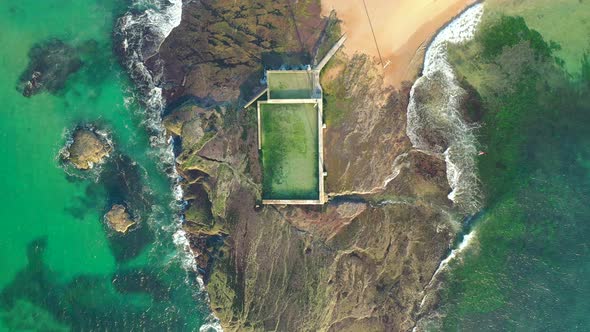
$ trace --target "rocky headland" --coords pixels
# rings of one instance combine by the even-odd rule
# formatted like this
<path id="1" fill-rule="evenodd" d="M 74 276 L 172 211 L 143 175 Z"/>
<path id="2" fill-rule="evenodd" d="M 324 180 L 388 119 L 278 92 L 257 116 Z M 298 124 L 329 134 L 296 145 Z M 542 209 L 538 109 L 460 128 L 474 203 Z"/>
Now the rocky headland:
<path id="1" fill-rule="evenodd" d="M 340 35 L 337 13 L 323 18 L 319 1 L 204 1 L 185 3 L 181 22 L 161 45 L 159 53 L 149 60 L 164 65 L 160 79 L 169 106 L 163 121 L 169 134 L 181 142 L 177 157 L 177 168 L 183 179 L 181 184 L 187 204 L 183 226 L 210 296 L 211 308 L 226 330 L 335 331 L 409 331 L 415 326 L 425 291 L 441 261 L 449 251 L 457 232 L 457 213 L 447 196 L 451 190 L 447 181 L 443 156 L 414 150 L 406 134 L 406 113 L 412 81 L 403 83 L 399 89 L 384 84 L 383 74 L 374 58 L 365 54 L 338 52 L 322 73 L 326 129 L 324 146 L 325 166 L 328 173 L 326 185 L 330 200 L 325 206 L 261 206 L 261 168 L 257 146 L 256 112 L 240 106 L 260 89 L 264 68 L 313 63 Z"/>

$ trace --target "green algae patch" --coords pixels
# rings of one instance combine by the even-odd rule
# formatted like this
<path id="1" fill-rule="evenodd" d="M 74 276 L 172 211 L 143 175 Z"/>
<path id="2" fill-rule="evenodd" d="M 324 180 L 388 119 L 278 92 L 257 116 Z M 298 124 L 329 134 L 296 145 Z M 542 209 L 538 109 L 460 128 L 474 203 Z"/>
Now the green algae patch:
<path id="1" fill-rule="evenodd" d="M 563 61 L 563 68 L 570 74 L 574 76 L 578 75 L 583 66 L 580 59 L 590 47 L 590 21 L 587 16 L 590 11 L 590 2 L 574 0 L 533 0 L 513 1 L 494 0 L 486 2 L 486 16 L 492 19 L 499 15 L 521 16 L 529 28 L 537 31 L 542 35 L 544 40 L 555 45 L 559 45 L 558 49 L 553 50 L 553 55 L 557 57 Z"/>
<path id="2" fill-rule="evenodd" d="M 307 99 L 313 97 L 314 84 L 313 71 L 268 71 L 268 82 L 270 98 L 275 99 Z"/>
<path id="3" fill-rule="evenodd" d="M 479 141 L 487 153 L 479 159 L 479 172 L 487 198 L 487 207 L 476 224 L 477 245 L 460 260 L 454 263 L 442 297 L 444 316 L 441 331 L 478 330 L 484 325 L 490 330 L 517 330 L 525 326 L 530 330 L 566 330 L 588 325 L 588 317 L 582 314 L 590 307 L 584 296 L 590 291 L 588 285 L 578 283 L 589 267 L 581 249 L 587 241 L 588 232 L 587 217 L 590 213 L 588 205 L 590 178 L 587 171 L 589 156 L 587 126 L 589 119 L 590 91 L 587 76 L 571 76 L 560 57 L 560 50 L 545 33 L 528 27 L 528 19 L 498 15 L 488 19 L 471 42 L 450 48 L 449 58 L 464 85 L 474 89 L 482 104 L 477 112 L 480 124 Z M 587 60 L 582 57 L 582 73 L 588 68 Z M 576 302 L 577 310 L 571 310 L 571 302 Z M 546 21 L 545 26 L 557 23 Z"/>
<path id="4" fill-rule="evenodd" d="M 261 140 L 261 149 L 263 169 L 263 199 L 319 199 L 319 171 L 318 160 L 319 156 L 318 135 L 318 112 L 314 103 L 292 104 L 260 104 Z"/>

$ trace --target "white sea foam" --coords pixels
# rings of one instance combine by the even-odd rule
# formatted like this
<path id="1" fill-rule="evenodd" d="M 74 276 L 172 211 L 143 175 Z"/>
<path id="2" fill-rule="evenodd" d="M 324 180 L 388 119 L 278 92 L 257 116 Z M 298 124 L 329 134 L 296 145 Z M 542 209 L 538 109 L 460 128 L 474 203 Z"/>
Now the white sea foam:
<path id="1" fill-rule="evenodd" d="M 461 88 L 447 57 L 447 47 L 449 43 L 461 43 L 472 39 L 481 18 L 485 7 L 480 2 L 466 10 L 437 34 L 426 51 L 422 76 L 416 81 L 411 90 L 407 121 L 407 133 L 414 147 L 444 156 L 447 168 L 447 180 L 452 190 L 448 197 L 463 213 L 472 214 L 481 209 L 482 196 L 477 171 L 476 159 L 478 154 L 476 137 L 474 131 L 475 127 L 466 123 L 463 119 L 460 108 L 467 93 Z M 448 267 L 450 262 L 461 258 L 463 253 L 471 247 L 478 237 L 475 229 L 464 236 L 460 244 L 440 263 L 425 290 L 426 294 L 421 301 L 420 308 L 424 306 L 432 288 L 438 287 L 438 275 Z M 427 326 L 439 314 L 435 312 L 430 316 L 420 320 L 413 330 L 421 330 L 420 326 Z"/>
<path id="2" fill-rule="evenodd" d="M 182 12 L 182 0 L 141 0 L 134 3 L 135 10 L 121 17 L 118 22 L 118 35 L 120 36 L 125 65 L 133 80 L 139 88 L 139 96 L 126 98 L 125 102 L 127 106 L 135 100 L 141 100 L 144 107 L 139 108 L 144 112 L 144 124 L 150 132 L 150 143 L 154 148 L 155 157 L 162 162 L 163 167 L 174 181 L 173 191 L 176 200 L 181 200 L 182 190 L 178 182 L 179 176 L 175 167 L 175 159 L 173 151 L 173 141 L 166 138 L 165 129 L 162 123 L 162 113 L 164 109 L 165 103 L 159 83 L 159 77 L 146 67 L 145 61 L 157 52 L 161 44 L 174 28 L 180 24 Z M 156 72 L 161 69 L 153 68 L 152 70 Z M 145 8 L 138 12 L 137 8 Z"/>
<path id="3" fill-rule="evenodd" d="M 438 274 L 446 269 L 451 261 L 463 258 L 462 254 L 467 250 L 472 247 L 477 238 L 477 230 L 473 230 L 464 236 L 459 246 L 451 251 L 451 252 L 439 265 L 426 288 L 428 290 L 439 286 L 436 283 Z M 440 320 L 442 317 L 441 312 L 436 311 L 430 312 L 428 316 L 421 318 L 411 332 L 415 332 L 425 330 L 440 330 Z M 427 292 L 423 297 L 419 308 L 422 309 L 429 297 L 433 293 Z"/>
<path id="4" fill-rule="evenodd" d="M 184 252 L 190 252 L 190 244 L 185 231 L 181 229 L 177 229 L 177 231 L 173 235 L 173 240 L 174 244 Z M 187 270 L 191 270 L 196 271 L 196 264 L 195 259 L 193 255 L 181 255 L 181 259 L 183 267 Z"/>
<path id="5" fill-rule="evenodd" d="M 180 182 L 180 177 L 177 171 L 173 149 L 175 144 L 171 138 L 167 140 L 162 122 L 162 113 L 165 106 L 165 102 L 161 88 L 157 86 L 159 78 L 145 66 L 144 61 L 155 53 L 159 48 L 161 44 L 174 28 L 180 24 L 182 13 L 182 0 L 161 1 L 155 0 L 149 0 L 136 3 L 136 7 L 147 7 L 147 9 L 139 14 L 129 13 L 120 19 L 119 26 L 124 37 L 122 42 L 128 69 L 136 82 L 143 87 L 143 94 L 142 99 L 145 104 L 146 111 L 145 124 L 152 133 L 150 140 L 151 145 L 160 149 L 155 149 L 159 160 L 169 167 L 169 175 L 173 180 L 173 192 L 175 201 L 171 203 L 174 207 L 183 206 L 183 192 Z M 197 265 L 194 257 L 190 249 L 190 244 L 186 233 L 181 227 L 182 221 L 180 216 L 177 221 L 176 230 L 173 234 L 173 241 L 179 249 L 179 253 L 184 268 L 188 270 L 197 271 Z M 153 41 L 151 48 L 144 44 L 145 39 Z M 150 34 L 149 38 L 145 38 L 146 31 Z M 202 279 L 199 285 L 203 288 Z M 128 47 L 134 45 L 133 50 Z"/>
<path id="6" fill-rule="evenodd" d="M 481 206 L 482 197 L 479 180 L 476 171 L 477 143 L 473 127 L 465 122 L 460 111 L 460 106 L 466 95 L 465 91 L 460 87 L 447 57 L 447 43 L 459 43 L 464 42 L 472 38 L 483 13 L 483 4 L 476 4 L 468 9 L 438 33 L 426 51 L 422 75 L 415 83 L 411 89 L 407 115 L 407 133 L 414 147 L 426 151 L 443 154 L 447 165 L 447 179 L 452 191 L 448 197 L 464 212 L 470 214 L 477 212 Z M 417 94 L 427 94 L 426 101 L 417 99 Z M 436 98 L 428 98 L 432 91 L 437 91 Z"/>
<path id="7" fill-rule="evenodd" d="M 212 315 L 211 315 L 206 323 L 200 327 L 199 332 L 219 332 L 223 331 L 223 330 L 219 322 L 219 319 Z"/>
<path id="8" fill-rule="evenodd" d="M 440 262 L 439 266 L 432 277 L 434 281 L 434 279 L 439 273 L 445 269 L 452 260 L 460 258 L 460 254 L 461 254 L 472 245 L 477 236 L 476 230 L 472 230 L 472 231 L 465 235 L 464 236 L 460 244 L 454 249 L 451 252 L 444 260 Z"/>
<path id="9" fill-rule="evenodd" d="M 173 191 L 175 201 L 170 203 L 179 211 L 184 204 L 182 188 L 180 184 L 181 177 L 177 172 L 174 153 L 174 143 L 172 139 L 166 139 L 165 129 L 162 123 L 162 115 L 165 105 L 165 101 L 159 83 L 162 68 L 157 63 L 148 69 L 144 63 L 158 51 L 162 43 L 175 27 L 180 24 L 182 13 L 182 0 L 142 0 L 135 3 L 136 10 L 128 13 L 119 19 L 118 26 L 118 32 L 127 70 L 138 87 L 140 97 L 126 99 L 124 103 L 129 104 L 135 99 L 141 100 L 145 106 L 144 124 L 151 133 L 150 142 L 157 156 L 173 181 Z M 173 232 L 172 239 L 178 249 L 177 256 L 180 260 L 183 267 L 188 271 L 197 271 L 197 266 L 195 258 L 190 249 L 190 243 L 186 233 L 182 228 L 182 220 L 179 216 Z M 222 331 L 219 319 L 211 313 L 199 331 Z M 198 280 L 201 291 L 205 289 L 203 280 L 199 276 Z M 206 293 L 206 301 L 210 301 Z M 136 8 L 146 8 L 141 11 Z"/>

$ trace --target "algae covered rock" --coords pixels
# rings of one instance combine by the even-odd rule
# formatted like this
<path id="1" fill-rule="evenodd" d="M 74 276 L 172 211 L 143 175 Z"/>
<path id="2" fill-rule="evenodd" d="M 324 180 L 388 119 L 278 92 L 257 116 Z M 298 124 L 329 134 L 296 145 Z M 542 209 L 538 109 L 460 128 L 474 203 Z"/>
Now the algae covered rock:
<path id="1" fill-rule="evenodd" d="M 111 228 L 120 233 L 126 233 L 130 227 L 136 224 L 136 222 L 131 216 L 124 205 L 116 204 L 112 206 L 110 211 L 106 213 L 105 218 L 106 221 Z"/>
<path id="2" fill-rule="evenodd" d="M 62 159 L 70 162 L 75 168 L 82 170 L 92 169 L 95 164 L 100 163 L 107 157 L 112 150 L 112 146 L 107 139 L 99 134 L 95 130 L 88 128 L 77 128 L 73 134 L 71 142 L 61 151 L 61 155 Z"/>
<path id="3" fill-rule="evenodd" d="M 60 40 L 56 39 L 50 39 L 33 46 L 29 52 L 29 65 L 21 75 L 17 88 L 26 98 L 46 90 L 51 93 L 57 93 L 64 87 L 68 77 L 82 66 L 82 62 L 76 49 Z"/>

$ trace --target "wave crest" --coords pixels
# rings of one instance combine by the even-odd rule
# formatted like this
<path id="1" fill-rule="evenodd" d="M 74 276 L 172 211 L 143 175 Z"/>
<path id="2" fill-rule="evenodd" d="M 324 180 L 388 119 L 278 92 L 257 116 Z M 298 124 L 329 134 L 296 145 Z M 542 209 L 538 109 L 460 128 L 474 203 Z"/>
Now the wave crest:
<path id="1" fill-rule="evenodd" d="M 477 141 L 474 131 L 476 127 L 465 122 L 461 113 L 461 106 L 467 96 L 466 92 L 461 87 L 447 58 L 447 43 L 458 43 L 466 41 L 472 38 L 483 13 L 483 4 L 476 4 L 468 9 L 438 33 L 426 51 L 422 76 L 417 79 L 410 92 L 410 99 L 407 111 L 407 134 L 415 148 L 443 155 L 447 166 L 447 179 L 452 191 L 448 196 L 461 211 L 467 214 L 473 214 L 481 208 L 483 198 L 479 179 L 477 175 Z"/>

